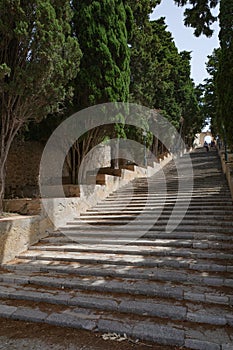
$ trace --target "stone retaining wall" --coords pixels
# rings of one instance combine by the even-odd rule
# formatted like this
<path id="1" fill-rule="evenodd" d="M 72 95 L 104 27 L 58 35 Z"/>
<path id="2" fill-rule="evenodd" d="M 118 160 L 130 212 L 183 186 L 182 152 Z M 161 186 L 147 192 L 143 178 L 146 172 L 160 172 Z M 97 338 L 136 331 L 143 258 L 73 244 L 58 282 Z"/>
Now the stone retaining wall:
<path id="1" fill-rule="evenodd" d="M 17 211 L 26 214 L 32 213 L 39 215 L 21 216 L 13 216 L 9 218 L 0 219 L 0 263 L 6 262 L 15 258 L 16 255 L 25 250 L 32 244 L 38 242 L 40 238 L 44 237 L 54 230 L 65 224 L 68 221 L 79 216 L 81 212 L 85 212 L 88 208 L 92 207 L 99 201 L 103 199 L 110 193 L 132 180 L 134 177 L 150 176 L 170 161 L 173 157 L 169 156 L 162 161 L 147 169 L 134 166 L 132 170 L 122 169 L 122 177 L 116 176 L 106 175 L 106 181 L 105 185 L 85 185 L 80 187 L 80 197 L 66 198 L 50 198 L 44 199 L 42 204 L 40 199 L 22 199 L 4 200 L 5 208 L 12 211 Z"/>
<path id="2" fill-rule="evenodd" d="M 233 157 L 228 155 L 229 159 L 228 161 L 225 161 L 225 151 L 222 149 L 218 149 L 219 156 L 221 161 L 223 173 L 225 174 L 229 187 L 231 194 L 233 200 Z"/>
<path id="3" fill-rule="evenodd" d="M 12 144 L 8 157 L 7 161 L 6 170 L 6 195 L 9 197 L 13 196 L 24 197 L 30 196 L 34 197 L 38 195 L 37 184 L 38 184 L 39 166 L 41 157 L 43 150 L 43 145 L 38 142 L 22 142 L 17 141 Z"/>
<path id="4" fill-rule="evenodd" d="M 35 198 L 39 196 L 39 191 L 38 182 L 40 162 L 44 147 L 42 143 L 34 141 L 20 141 L 16 140 L 12 145 L 8 156 L 6 168 L 6 198 L 21 198 L 30 197 Z M 106 167 L 110 165 L 110 146 L 104 145 L 98 145 L 86 156 L 85 163 L 85 167 L 90 170 L 97 169 L 101 167 Z M 69 173 L 65 165 L 64 167 L 63 174 L 64 178 L 68 178 Z M 57 162 L 56 161 L 56 156 L 51 156 L 51 162 Z M 65 181 L 69 184 L 69 179 Z M 57 177 L 55 173 L 53 177 Z M 53 167 L 52 163 L 49 165 Z"/>
<path id="5" fill-rule="evenodd" d="M 16 216 L 8 217 L 0 219 L 0 263 L 4 263 L 13 259 L 21 252 L 27 250 L 30 245 L 34 243 L 38 242 L 39 239 L 48 235 L 48 230 L 52 228 L 52 224 L 48 218 L 43 218 L 38 215 L 34 216 Z"/>

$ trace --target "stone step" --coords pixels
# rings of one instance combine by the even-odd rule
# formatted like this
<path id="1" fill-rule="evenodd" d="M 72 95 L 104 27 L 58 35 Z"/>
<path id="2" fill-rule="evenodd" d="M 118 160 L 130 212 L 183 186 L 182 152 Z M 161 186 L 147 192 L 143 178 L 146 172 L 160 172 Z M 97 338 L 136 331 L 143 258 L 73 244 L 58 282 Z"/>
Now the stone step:
<path id="1" fill-rule="evenodd" d="M 166 197 L 167 198 L 175 198 L 177 197 L 177 193 L 169 193 L 164 194 L 160 188 L 161 192 L 151 193 L 147 191 L 141 192 L 143 191 L 138 191 L 136 187 L 134 188 L 129 188 L 127 191 L 126 189 L 122 190 L 118 190 L 114 192 L 109 194 L 108 198 L 113 199 L 123 199 L 128 198 L 129 195 L 133 196 L 140 199 L 140 198 L 144 199 L 148 197 L 162 198 Z M 229 193 L 229 189 L 227 187 L 225 191 L 224 191 L 219 187 L 218 189 L 205 191 L 204 193 L 207 197 L 211 195 L 211 198 L 223 198 L 226 196 L 227 200 L 231 200 L 231 197 Z M 203 190 L 194 189 L 192 192 L 192 198 L 197 199 L 195 198 L 200 198 L 203 194 Z M 183 197 L 187 196 L 187 193 L 183 192 L 179 192 L 179 196 Z M 221 191 L 221 196 L 220 193 L 220 189 Z"/>
<path id="2" fill-rule="evenodd" d="M 143 225 L 144 223 L 148 224 L 161 225 L 165 225 L 168 223 L 169 217 L 162 216 L 158 218 L 156 216 L 153 220 L 153 217 L 148 215 L 143 215 L 141 219 L 136 216 L 134 218 L 130 217 L 131 221 L 126 217 L 120 217 L 112 219 L 112 217 L 106 216 L 99 216 L 98 218 L 89 216 L 90 217 L 83 217 L 74 221 L 67 222 L 66 226 L 67 228 L 76 227 L 78 228 L 84 224 L 99 225 L 120 225 L 129 223 L 129 221 L 133 222 L 138 225 Z M 184 217 L 181 222 L 178 218 L 174 218 L 173 221 L 175 223 L 179 223 L 179 226 L 207 226 L 211 229 L 212 226 L 217 227 L 229 227 L 229 228 L 233 227 L 233 219 L 226 221 L 221 221 L 216 219 L 211 220 L 211 217 L 202 220 L 199 218 L 193 219 Z"/>
<path id="3" fill-rule="evenodd" d="M 161 272 L 161 277 L 154 278 L 148 279 L 146 275 L 142 270 L 134 272 L 134 269 L 128 273 L 124 269 L 123 271 L 108 265 L 109 271 L 103 268 L 98 270 L 95 266 L 85 266 L 83 269 L 73 263 L 68 267 L 60 262 L 55 265 L 51 265 L 51 261 L 36 262 L 28 264 L 24 261 L 16 267 L 10 264 L 8 269 L 16 272 L 12 273 L 5 273 L 0 275 L 0 283 L 14 287 L 17 283 L 24 287 L 27 285 L 34 285 L 43 287 L 47 289 L 50 288 L 55 292 L 56 288 L 64 290 L 65 289 L 92 292 L 127 295 L 135 298 L 140 296 L 175 300 L 180 301 L 189 301 L 197 303 L 214 304 L 223 305 L 231 307 L 233 306 L 232 288 L 228 286 L 215 285 L 213 277 L 197 286 L 191 278 L 185 283 L 181 283 L 184 279 L 184 277 L 177 281 L 169 277 L 174 276 L 174 271 L 170 271 L 170 275 Z M 87 275 L 87 270 L 90 271 Z"/>
<path id="4" fill-rule="evenodd" d="M 232 272 L 231 254 L 222 253 L 203 253 L 201 252 L 189 254 L 188 251 L 180 252 L 174 251 L 174 254 L 170 254 L 165 252 L 155 252 L 149 256 L 137 253 L 137 255 L 133 254 L 113 253 L 101 253 L 91 252 L 91 254 L 83 252 L 68 252 L 56 250 L 50 251 L 32 249 L 17 256 L 18 259 L 43 260 L 77 262 L 84 264 L 112 264 L 149 267 L 156 267 L 167 266 L 181 268 L 188 268 L 192 269 L 199 268 L 204 265 L 206 270 L 211 271 L 211 270 L 226 271 Z"/>
<path id="5" fill-rule="evenodd" d="M 129 201 L 133 201 L 134 203 L 143 204 L 148 202 L 153 203 L 161 203 L 161 201 L 166 200 L 166 203 L 173 204 L 171 203 L 177 202 L 177 196 L 171 197 L 172 196 L 167 197 L 166 195 L 162 197 L 158 197 L 154 195 L 153 196 L 149 195 L 144 197 L 145 198 L 140 198 L 134 197 L 133 195 L 129 198 L 118 198 L 120 197 L 113 198 L 109 197 L 105 199 L 104 203 L 107 205 L 108 203 L 121 204 L 128 203 Z M 188 192 L 186 196 L 180 196 L 179 194 L 179 204 L 183 202 L 186 203 L 188 198 L 189 201 L 190 199 L 190 204 L 197 205 L 203 205 L 203 203 L 206 205 L 218 205 L 222 204 L 226 205 L 227 204 L 232 206 L 232 200 L 229 196 L 229 198 L 223 197 L 217 197 L 215 198 L 211 196 L 212 198 L 195 197 L 197 198 L 190 197 L 190 195 Z"/>
<path id="6" fill-rule="evenodd" d="M 109 265 L 105 264 L 104 266 L 89 264 L 82 265 L 76 262 L 71 262 L 67 265 L 66 261 L 37 260 L 18 259 L 13 263 L 9 263 L 4 267 L 9 271 L 13 271 L 15 275 L 9 274 L 4 276 L 4 283 L 24 283 L 29 280 L 28 274 L 38 274 L 38 272 L 46 273 L 53 279 L 55 274 L 61 275 L 82 276 L 96 277 L 96 287 L 93 291 L 102 293 L 107 292 L 112 293 L 116 287 L 116 293 L 121 293 L 128 295 L 129 291 L 131 295 L 144 295 L 148 297 L 148 295 L 165 299 L 166 298 L 171 299 L 186 300 L 194 302 L 200 302 L 209 304 L 228 305 L 233 306 L 232 288 L 228 286 L 219 286 L 211 284 L 198 285 L 186 283 L 182 284 L 174 281 L 171 286 L 171 282 L 164 279 L 156 279 L 156 285 L 150 283 L 154 281 L 154 268 L 133 267 L 116 265 Z M 110 289 L 101 289 L 101 283 L 97 282 L 103 278 L 116 278 L 115 288 Z M 93 285 L 89 288 L 80 282 L 78 287 L 82 290 L 93 290 Z M 147 280 L 146 289 L 137 288 Z M 131 281 L 131 286 L 129 289 L 127 283 L 122 279 L 127 279 Z M 133 285 L 136 281 L 136 289 L 133 289 Z M 48 285 L 48 280 L 46 280 L 46 285 Z M 102 283 L 103 287 L 106 285 Z"/>
<path id="7" fill-rule="evenodd" d="M 106 233 L 101 235 L 96 233 L 88 236 L 83 236 L 81 237 L 77 235 L 77 232 L 66 234 L 61 231 L 56 231 L 51 234 L 50 238 L 55 237 L 55 238 L 59 237 L 72 239 L 78 239 L 84 242 L 89 242 L 98 243 L 99 239 L 104 239 L 108 243 L 125 244 L 129 244 L 137 242 L 141 245 L 146 245 L 150 244 L 157 239 L 194 239 L 196 240 L 204 238 L 209 241 L 213 241 L 232 242 L 233 240 L 233 236 L 229 234 L 219 233 L 211 234 L 213 233 L 199 232 L 192 232 L 190 231 L 186 232 L 182 232 L 162 233 L 162 232 L 150 234 L 148 233 L 142 237 L 138 237 L 134 240 L 132 240 L 133 236 L 129 234 L 125 233 L 124 237 L 121 239 L 116 239 L 106 236 Z"/>
<path id="8" fill-rule="evenodd" d="M 142 210 L 138 209 L 135 209 L 126 207 L 122 211 L 119 209 L 109 208 L 107 212 L 106 210 L 101 211 L 95 208 L 91 209 L 88 209 L 85 213 L 81 213 L 80 216 L 90 215 L 94 216 L 95 215 L 100 215 L 101 212 L 104 215 L 127 215 L 140 214 Z M 213 208 L 209 208 L 207 209 L 203 207 L 203 208 L 199 209 L 195 208 L 188 208 L 188 209 L 185 215 L 194 214 L 199 216 L 200 214 L 205 215 L 225 215 L 231 216 L 232 214 L 232 209 L 231 207 L 227 208 L 223 207 L 213 210 Z M 172 209 L 173 208 L 168 208 L 164 207 L 163 209 L 162 207 L 162 213 L 170 213 Z M 143 208 L 143 212 L 146 216 L 146 214 L 150 214 L 152 211 L 151 209 L 147 209 Z M 156 209 L 158 210 L 153 209 L 153 213 L 161 213 L 161 208 Z M 177 213 L 182 213 L 185 211 L 182 209 L 176 208 Z"/>
<path id="9" fill-rule="evenodd" d="M 72 223 L 76 221 L 83 220 L 91 220 L 108 219 L 119 221 L 120 219 L 125 220 L 134 220 L 138 215 L 133 213 L 131 214 L 126 214 L 122 213 L 122 215 L 118 214 L 109 215 L 105 214 L 96 213 L 96 215 L 91 215 L 87 213 L 86 214 L 74 219 Z M 215 221 L 219 222 L 220 220 L 228 222 L 233 222 L 233 216 L 231 215 L 199 215 L 198 218 L 198 222 L 205 222 L 212 223 L 210 222 Z M 186 213 L 182 221 L 196 220 L 197 223 L 197 217 L 191 213 Z M 167 212 L 166 214 L 162 213 L 159 217 L 158 220 L 170 220 L 170 216 Z M 144 214 L 143 217 L 144 220 L 151 220 L 151 216 L 148 214 Z"/>
<path id="10" fill-rule="evenodd" d="M 83 247 L 76 243 L 70 244 L 50 245 L 52 244 L 42 244 L 36 245 L 29 247 L 29 251 L 50 251 L 55 252 L 57 251 L 70 253 L 75 252 L 80 253 L 85 252 L 109 254 L 116 254 L 114 255 L 124 254 L 127 256 L 132 255 L 136 256 L 141 255 L 144 257 L 163 256 L 171 256 L 169 257 L 178 256 L 204 259 L 229 260 L 233 259 L 232 251 L 226 253 L 217 248 L 213 249 L 209 248 L 207 253 L 207 245 L 203 251 L 202 244 L 198 242 L 195 244 L 194 242 L 194 247 L 178 247 L 174 250 L 169 246 L 158 246 L 155 244 L 152 246 L 129 246 L 103 246 L 97 247 L 94 245 L 91 247 Z"/>
<path id="11" fill-rule="evenodd" d="M 55 291 L 48 289 L 44 289 L 40 286 L 34 285 L 24 286 L 23 291 L 21 285 L 14 284 L 14 286 L 0 283 L 1 290 L 0 295 L 0 300 L 20 300 L 33 301 L 37 303 L 46 303 L 58 305 L 77 307 L 101 310 L 106 310 L 126 314 L 130 313 L 135 315 L 151 317 L 157 317 L 172 320 L 192 322 L 204 324 L 219 325 L 221 326 L 226 325 L 233 326 L 233 318 L 231 308 L 226 306 L 221 306 L 203 305 L 201 309 L 194 303 L 186 301 L 171 301 L 158 298 L 146 298 L 138 296 L 133 298 L 123 294 L 122 295 L 116 294 L 89 292 L 75 290 L 71 292 L 64 289 Z"/>
<path id="12" fill-rule="evenodd" d="M 204 202 L 206 201 L 193 202 L 191 201 L 187 207 L 187 200 L 180 201 L 176 200 L 177 201 L 166 200 L 165 202 L 166 206 L 171 207 L 175 205 L 173 204 L 179 204 L 179 207 L 200 208 L 205 208 L 215 210 L 217 210 L 224 205 L 224 209 L 227 208 L 231 208 L 232 210 L 232 204 L 230 201 L 229 203 L 214 201 L 213 204 L 209 203 Z M 138 208 L 150 207 L 153 203 L 153 207 L 161 207 L 161 201 L 153 201 L 148 199 L 145 203 L 134 203 L 133 199 L 128 202 L 127 203 L 127 207 Z M 95 206 L 94 208 L 103 209 L 110 207 L 108 208 L 116 208 L 121 207 L 122 209 L 122 204 L 124 204 L 124 202 L 116 201 L 111 202 L 103 201 Z"/>
<path id="13" fill-rule="evenodd" d="M 146 231 L 146 237 L 154 237 L 154 232 L 161 233 L 166 230 L 167 224 L 163 225 L 155 222 L 153 226 L 149 223 L 147 224 L 133 221 L 132 223 L 124 224 L 117 226 L 120 228 L 114 227 L 115 225 L 85 225 L 84 224 L 60 227 L 59 230 L 69 235 L 80 235 L 80 238 L 83 234 L 90 235 L 96 235 L 96 234 L 105 236 L 106 238 L 111 236 L 116 237 L 122 238 L 131 236 L 136 237 L 140 236 L 140 232 L 144 235 Z M 174 234 L 177 232 L 191 232 L 214 233 L 221 233 L 232 234 L 232 227 L 227 225 L 224 227 L 220 226 L 196 225 L 191 225 L 179 224 L 173 230 Z M 173 220 L 172 223 L 174 225 L 177 223 Z"/>
<path id="14" fill-rule="evenodd" d="M 136 243 L 142 246 L 170 247 L 182 247 L 195 249 L 197 248 L 206 250 L 207 249 L 229 250 L 233 250 L 233 243 L 226 243 L 215 241 L 210 241 L 204 238 L 202 240 L 201 238 L 195 239 L 196 238 L 190 239 L 182 239 L 178 238 L 178 239 L 173 238 L 171 239 L 165 239 L 145 240 L 138 240 L 134 242 L 130 240 L 123 243 L 127 244 L 127 250 L 130 246 L 129 253 L 131 250 L 131 245 Z M 77 243 L 74 241 L 72 242 L 67 236 L 61 237 L 54 236 L 50 236 L 40 240 L 40 243 L 45 245 L 49 243 L 56 245 L 61 245 L 66 244 Z M 80 249 L 84 250 L 85 249 L 98 249 L 99 247 L 95 244 L 91 247 L 93 248 L 80 246 Z M 107 244 L 107 249 L 112 249 L 112 247 Z M 119 244 L 115 246 L 115 247 L 119 247 Z M 138 246 L 136 246 L 137 250 L 138 252 Z M 233 236 L 232 239 L 233 241 Z"/>
<path id="15" fill-rule="evenodd" d="M 24 301 L 23 304 L 19 300 L 12 305 L 3 301 L 0 305 L 0 316 L 16 320 L 20 320 L 37 322 L 66 327 L 71 327 L 101 332 L 101 333 L 110 332 L 123 335 L 126 333 L 130 338 L 151 341 L 164 345 L 185 346 L 194 349 L 203 348 L 201 349 L 214 350 L 226 349 L 232 340 L 232 331 L 226 332 L 223 326 L 218 326 L 218 334 L 216 338 L 216 328 L 215 332 L 211 326 L 202 324 L 198 327 L 194 333 L 189 323 L 185 323 L 183 329 L 176 326 L 178 322 L 164 321 L 156 317 L 150 318 L 147 316 L 135 316 L 132 321 L 127 314 L 107 312 L 103 314 L 98 310 L 76 307 L 59 305 L 59 310 L 57 305 L 42 303 L 42 305 L 34 304 Z"/>
<path id="16" fill-rule="evenodd" d="M 226 260 L 208 259 L 208 263 L 205 259 L 185 257 L 181 260 L 179 256 L 157 257 L 150 253 L 150 250 L 138 250 L 133 246 L 124 249 L 123 247 L 115 246 L 82 246 L 76 247 L 73 245 L 66 245 L 62 246 L 58 245 L 50 245 L 41 247 L 40 245 L 38 246 L 34 246 L 26 256 L 23 254 L 18 257 L 20 259 L 37 259 L 36 251 L 43 252 L 52 252 L 49 256 L 50 260 L 54 260 L 54 254 L 57 261 L 59 261 L 59 256 L 56 252 L 71 254 L 73 261 L 88 263 L 99 264 L 103 261 L 103 263 L 124 265 L 128 263 L 131 266 L 156 267 L 156 268 L 163 267 L 181 268 L 190 269 L 191 271 L 225 272 L 229 272 L 229 277 L 232 278 L 233 269 L 233 265 L 231 261 Z M 104 254 L 105 258 L 99 259 L 99 255 Z M 79 256 L 73 256 L 72 253 L 79 253 Z M 140 256 L 144 257 L 142 262 Z M 32 255 L 29 254 L 32 250 Z M 65 254 L 63 254 L 64 259 Z"/>

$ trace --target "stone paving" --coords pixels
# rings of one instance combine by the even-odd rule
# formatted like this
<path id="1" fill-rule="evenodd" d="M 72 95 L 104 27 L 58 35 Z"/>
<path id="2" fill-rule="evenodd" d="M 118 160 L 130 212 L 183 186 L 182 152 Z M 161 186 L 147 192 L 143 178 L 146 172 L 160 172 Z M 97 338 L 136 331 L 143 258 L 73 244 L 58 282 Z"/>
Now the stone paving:
<path id="1" fill-rule="evenodd" d="M 157 344 L 186 347 L 190 349 L 211 350 L 233 350 L 233 275 L 233 229 L 232 200 L 215 151 L 207 152 L 199 149 L 191 153 L 194 175 L 194 185 L 190 205 L 186 207 L 191 195 L 189 186 L 182 189 L 177 216 L 173 221 L 179 224 L 172 233 L 165 229 L 176 203 L 179 177 L 173 161 L 164 168 L 166 179 L 166 194 L 163 190 L 162 176 L 157 174 L 148 179 L 137 179 L 114 193 L 81 216 L 81 220 L 77 218 L 18 256 L 15 260 L 3 265 L 0 276 L 0 316 L 11 319 L 38 322 L 65 327 L 72 327 L 97 332 L 113 332 L 126 335 L 133 338 L 153 342 Z M 185 167 L 187 156 L 180 160 Z M 157 189 L 153 192 L 149 191 L 151 184 Z M 182 216 L 186 212 L 181 222 L 179 223 L 179 212 Z"/>

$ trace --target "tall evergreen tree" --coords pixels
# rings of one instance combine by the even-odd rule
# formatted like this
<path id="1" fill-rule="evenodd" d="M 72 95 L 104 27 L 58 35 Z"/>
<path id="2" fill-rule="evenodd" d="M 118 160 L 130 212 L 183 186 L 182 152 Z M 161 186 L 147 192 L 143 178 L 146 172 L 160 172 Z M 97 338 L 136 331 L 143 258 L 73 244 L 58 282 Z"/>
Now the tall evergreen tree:
<path id="1" fill-rule="evenodd" d="M 88 0 L 74 0 L 71 2 L 75 12 L 74 23 L 74 32 L 79 41 L 83 56 L 81 62 L 80 68 L 75 85 L 75 104 L 76 108 L 81 109 L 95 104 L 116 101 L 127 101 L 129 96 L 130 70 L 129 64 L 130 62 L 130 51 L 128 45 L 128 33 L 127 29 L 130 13 L 129 9 L 124 6 L 124 2 L 120 0 L 90 1 Z"/>
<path id="2" fill-rule="evenodd" d="M 97 104 L 116 101 L 127 102 L 129 97 L 130 73 L 130 52 L 128 44 L 132 23 L 132 14 L 130 8 L 126 5 L 124 0 L 110 0 L 100 1 L 78 0 L 72 0 L 71 2 L 74 13 L 73 30 L 74 35 L 78 38 L 83 55 L 81 61 L 80 70 L 74 83 L 75 91 L 72 108 L 75 111 Z M 70 163 L 75 164 L 75 169 L 71 169 L 72 173 L 73 182 L 77 182 L 78 169 L 83 158 L 106 134 L 110 132 L 109 128 L 102 127 L 88 132 L 81 138 L 74 143 L 69 155 L 74 159 Z M 122 123 L 116 123 L 116 116 L 112 116 L 112 121 L 115 125 L 111 132 L 113 137 L 118 136 L 124 136 L 124 120 L 120 119 Z"/>
<path id="3" fill-rule="evenodd" d="M 220 55 L 218 71 L 216 83 L 217 89 L 216 88 L 218 104 L 217 108 L 219 133 L 222 133 L 221 127 L 228 138 L 228 142 L 233 147 L 233 126 L 231 112 L 232 114 L 232 97 L 231 97 L 233 85 L 233 67 L 232 69 L 233 53 L 232 39 L 233 35 L 233 0 L 173 0 L 180 6 L 184 6 L 189 3 L 192 7 L 185 10 L 185 24 L 195 28 L 194 34 L 197 36 L 204 34 L 208 37 L 212 35 L 213 31 L 211 28 L 212 23 L 217 20 L 217 17 L 212 15 L 212 9 L 216 7 L 219 3 L 219 9 L 220 31 L 219 35 L 221 52 Z"/>
<path id="4" fill-rule="evenodd" d="M 173 0 L 179 6 L 192 5 L 184 11 L 185 18 L 185 22 L 184 20 L 185 25 L 195 28 L 194 33 L 196 36 L 200 36 L 202 34 L 206 35 L 207 37 L 211 37 L 213 33 L 211 26 L 217 19 L 212 10 L 219 4 L 220 0 Z"/>
<path id="5" fill-rule="evenodd" d="M 233 104 L 232 94 L 233 90 L 233 0 L 221 0 L 220 5 L 220 31 L 219 35 L 221 51 L 220 52 L 219 68 L 217 76 L 217 86 L 218 108 L 218 117 L 222 122 L 222 126 L 225 136 L 229 145 L 233 148 L 233 122 L 232 118 Z"/>
<path id="6" fill-rule="evenodd" d="M 62 101 L 70 94 L 69 81 L 76 76 L 81 55 L 77 40 L 71 36 L 70 22 L 72 15 L 69 0 L 44 0 L 22 1 L 0 0 L 0 103 L 1 117 L 0 121 L 1 133 L 0 164 L 0 212 L 2 208 L 2 199 L 4 194 L 5 176 L 5 165 L 10 146 L 19 129 L 29 120 L 42 118 L 52 111 L 60 110 Z"/>
<path id="7" fill-rule="evenodd" d="M 202 112 L 206 121 L 211 122 L 211 130 L 213 133 L 215 135 L 219 133 L 219 130 L 223 131 L 221 125 L 222 123 L 217 112 L 218 105 L 217 90 L 217 77 L 219 66 L 219 60 L 221 52 L 220 48 L 213 50 L 212 55 L 208 56 L 208 61 L 206 67 L 209 77 L 204 80 L 204 84 L 200 84 L 199 88 L 201 92 L 201 104 Z"/>

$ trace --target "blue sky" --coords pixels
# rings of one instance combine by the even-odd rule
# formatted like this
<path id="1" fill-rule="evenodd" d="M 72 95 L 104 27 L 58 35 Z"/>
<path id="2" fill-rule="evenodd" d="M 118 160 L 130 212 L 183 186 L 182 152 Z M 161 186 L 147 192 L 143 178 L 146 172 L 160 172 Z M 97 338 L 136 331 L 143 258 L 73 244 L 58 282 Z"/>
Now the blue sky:
<path id="1" fill-rule="evenodd" d="M 218 34 L 219 28 L 217 22 L 212 26 L 215 30 L 214 34 L 212 38 L 207 38 L 203 36 L 196 38 L 193 33 L 193 29 L 188 27 L 184 26 L 183 22 L 184 16 L 183 18 L 184 7 L 179 7 L 175 5 L 173 0 L 162 0 L 160 5 L 157 6 L 151 16 L 151 19 L 156 19 L 162 17 L 166 17 L 165 21 L 168 26 L 168 30 L 172 33 L 174 40 L 179 51 L 192 51 L 191 70 L 191 76 L 194 80 L 195 84 L 202 83 L 203 79 L 207 77 L 208 75 L 205 68 L 205 64 L 208 55 L 212 54 L 214 48 L 219 47 Z"/>

